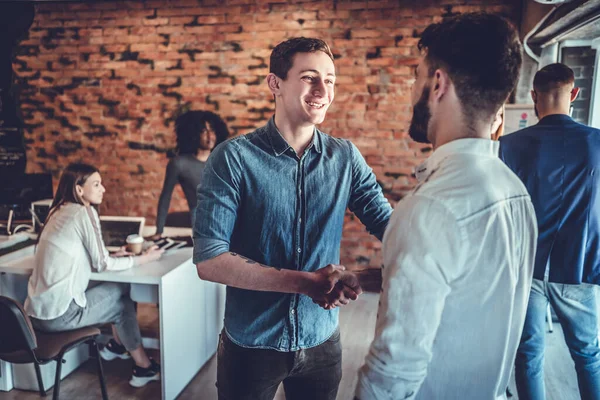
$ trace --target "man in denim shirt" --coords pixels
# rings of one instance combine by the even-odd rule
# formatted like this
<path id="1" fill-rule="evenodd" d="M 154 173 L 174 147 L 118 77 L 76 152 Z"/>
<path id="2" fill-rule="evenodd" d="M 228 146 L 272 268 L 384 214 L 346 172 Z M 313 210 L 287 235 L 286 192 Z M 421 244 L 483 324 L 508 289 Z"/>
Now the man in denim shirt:
<path id="1" fill-rule="evenodd" d="M 600 198 L 598 194 L 600 162 L 600 130 L 577 123 L 569 115 L 570 104 L 578 95 L 578 88 L 574 87 L 574 72 L 564 64 L 555 63 L 546 66 L 537 72 L 534 78 L 532 95 L 539 120 L 538 124 L 500 138 L 500 156 L 521 179 L 529 191 L 535 208 L 539 230 L 533 279 L 524 328 L 515 363 L 515 378 L 520 400 L 545 399 L 544 374 L 545 320 L 548 303 L 552 305 L 562 325 L 565 339 L 576 368 L 581 399 L 600 399 L 600 348 L 598 338 L 598 315 L 596 297 L 597 286 L 600 282 Z"/>
<path id="2" fill-rule="evenodd" d="M 347 207 L 356 214 L 371 234 L 381 239 L 391 214 L 391 207 L 384 197 L 373 173 L 355 146 L 348 141 L 331 137 L 314 128 L 324 120 L 326 112 L 334 97 L 335 71 L 332 54 L 326 43 L 319 39 L 293 38 L 277 45 L 271 55 L 270 72 L 266 80 L 275 99 L 276 113 L 266 125 L 249 134 L 232 139 L 218 146 L 208 159 L 198 193 L 194 232 L 194 258 L 200 278 L 227 285 L 225 324 L 219 344 L 217 382 L 220 399 L 272 399 L 279 385 L 283 381 L 287 399 L 335 399 L 341 377 L 341 348 L 338 325 L 338 306 L 356 298 L 361 290 L 355 275 L 344 272 L 339 263 L 344 214 Z"/>

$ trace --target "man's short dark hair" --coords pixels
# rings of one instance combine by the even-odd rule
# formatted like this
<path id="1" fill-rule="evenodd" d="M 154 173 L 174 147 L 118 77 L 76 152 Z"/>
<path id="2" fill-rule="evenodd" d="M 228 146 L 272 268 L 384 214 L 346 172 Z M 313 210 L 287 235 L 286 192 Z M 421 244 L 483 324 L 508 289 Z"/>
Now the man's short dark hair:
<path id="1" fill-rule="evenodd" d="M 437 68 L 447 72 L 454 85 L 468 123 L 477 118 L 490 118 L 507 99 L 516 86 L 522 61 L 522 47 L 516 30 L 507 20 L 497 15 L 482 13 L 466 13 L 429 26 L 423 31 L 418 46 L 420 50 L 426 50 L 426 60 L 429 66 L 429 73 L 431 77 Z"/>
<path id="2" fill-rule="evenodd" d="M 287 79 L 287 73 L 292 68 L 294 57 L 297 53 L 309 53 L 321 51 L 328 55 L 333 62 L 334 59 L 333 54 L 325 41 L 316 38 L 296 37 L 287 40 L 277 45 L 273 50 L 270 57 L 270 72 L 282 79 Z"/>
<path id="3" fill-rule="evenodd" d="M 533 85 L 535 91 L 544 93 L 552 91 L 561 87 L 568 86 L 574 84 L 574 73 L 572 69 L 561 63 L 554 63 L 546 66 L 539 70 L 535 75 Z"/>

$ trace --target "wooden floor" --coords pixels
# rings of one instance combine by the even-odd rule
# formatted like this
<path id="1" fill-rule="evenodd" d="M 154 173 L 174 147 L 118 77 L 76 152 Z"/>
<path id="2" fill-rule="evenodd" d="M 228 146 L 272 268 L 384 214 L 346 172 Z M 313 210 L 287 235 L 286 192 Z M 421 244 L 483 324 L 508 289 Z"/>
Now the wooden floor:
<path id="1" fill-rule="evenodd" d="M 352 399 L 354 389 L 356 382 L 356 372 L 361 365 L 373 336 L 378 299 L 378 295 L 364 294 L 353 304 L 342 309 L 340 320 L 343 348 L 343 376 L 338 395 L 339 400 Z M 574 368 L 566 347 L 559 324 L 554 323 L 555 331 L 547 336 L 546 371 L 547 400 L 574 400 L 579 399 Z M 104 363 L 109 396 L 113 400 L 140 399 L 160 399 L 160 386 L 155 381 L 140 389 L 135 389 L 129 386 L 128 381 L 131 371 L 131 362 L 127 360 L 117 360 Z M 100 392 L 94 361 L 89 361 L 61 382 L 61 399 L 100 399 Z M 217 399 L 215 384 L 216 372 L 216 359 L 213 357 L 189 384 L 179 397 L 180 400 Z M 158 329 L 156 311 L 153 307 L 140 307 L 139 311 L 143 333 Z M 32 400 L 40 398 L 37 393 L 14 390 L 10 392 L 0 392 L 0 400 Z M 285 397 L 280 387 L 275 400 L 283 400 Z M 511 390 L 515 393 L 514 380 L 511 380 Z M 151 352 L 152 357 L 159 358 L 158 352 Z M 518 399 L 516 395 L 511 399 Z"/>

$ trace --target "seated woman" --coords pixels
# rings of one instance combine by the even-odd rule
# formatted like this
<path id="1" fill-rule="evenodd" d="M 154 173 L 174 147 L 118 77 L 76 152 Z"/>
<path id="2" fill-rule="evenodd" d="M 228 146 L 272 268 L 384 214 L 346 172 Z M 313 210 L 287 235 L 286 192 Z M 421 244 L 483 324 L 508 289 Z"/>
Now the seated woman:
<path id="1" fill-rule="evenodd" d="M 156 234 L 151 237 L 153 241 L 161 237 L 166 221 L 173 190 L 177 182 L 181 185 L 188 204 L 189 210 L 194 210 L 196 206 L 196 190 L 200 182 L 203 169 L 212 149 L 227 138 L 229 134 L 226 124 L 218 115 L 208 111 L 189 111 L 176 118 L 175 127 L 177 145 L 176 150 L 177 156 L 170 160 L 167 166 L 165 178 L 161 194 L 159 198 L 156 225 Z M 191 226 L 191 217 L 188 212 L 184 225 Z"/>
<path id="2" fill-rule="evenodd" d="M 92 269 L 102 272 L 108 270 L 124 270 L 159 259 L 163 251 L 151 248 L 140 256 L 132 257 L 121 251 L 121 257 L 110 257 L 102 239 L 98 214 L 93 206 L 101 204 L 104 191 L 99 172 L 95 167 L 84 164 L 70 164 L 63 173 L 46 222 L 40 234 L 35 253 L 35 267 L 28 283 L 28 294 L 25 304 L 25 310 L 30 316 L 35 329 L 48 332 L 60 332 L 97 324 L 112 323 L 113 338 L 101 352 L 101 357 L 107 360 L 132 357 L 134 361 L 132 378 L 129 383 L 135 387 L 140 387 L 151 381 L 160 380 L 160 366 L 146 354 L 142 346 L 142 341 L 134 304 L 129 295 L 129 284 L 107 282 L 88 288 Z"/>

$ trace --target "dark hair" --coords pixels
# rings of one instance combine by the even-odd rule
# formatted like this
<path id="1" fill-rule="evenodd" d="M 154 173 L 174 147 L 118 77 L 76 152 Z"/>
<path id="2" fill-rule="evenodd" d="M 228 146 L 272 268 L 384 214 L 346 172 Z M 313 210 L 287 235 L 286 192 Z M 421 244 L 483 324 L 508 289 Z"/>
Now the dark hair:
<path id="1" fill-rule="evenodd" d="M 429 66 L 429 76 L 433 75 L 436 69 L 442 69 L 447 72 L 453 83 L 468 123 L 477 118 L 491 118 L 505 101 L 516 86 L 522 61 L 522 47 L 516 30 L 507 20 L 497 15 L 482 13 L 466 13 L 429 26 L 424 30 L 418 44 L 419 50 L 426 50 L 426 60 Z"/>
<path id="2" fill-rule="evenodd" d="M 334 59 L 333 54 L 325 41 L 316 38 L 296 37 L 280 43 L 275 47 L 271 53 L 270 60 L 270 72 L 282 79 L 287 79 L 288 71 L 292 68 L 294 56 L 298 53 L 311 53 L 321 51 L 328 55 L 333 62 Z"/>
<path id="3" fill-rule="evenodd" d="M 564 86 L 574 84 L 574 73 L 572 69 L 561 63 L 553 63 L 544 67 L 535 74 L 533 85 L 534 90 L 542 93 L 551 91 Z"/>
<path id="4" fill-rule="evenodd" d="M 99 171 L 95 166 L 82 163 L 70 163 L 62 173 L 59 181 L 57 190 L 44 225 L 41 230 L 38 236 L 40 238 L 46 224 L 54 213 L 65 203 L 71 203 L 84 204 L 83 200 L 78 194 L 76 188 L 77 185 L 83 186 L 90 176 Z"/>
<path id="5" fill-rule="evenodd" d="M 216 144 L 223 142 L 229 137 L 229 131 L 224 121 L 215 113 L 208 111 L 188 111 L 178 117 L 175 122 L 175 127 L 177 147 L 176 149 L 178 154 L 191 154 L 196 155 L 200 147 L 200 136 L 205 132 L 207 123 L 211 126 L 216 135 Z"/>

